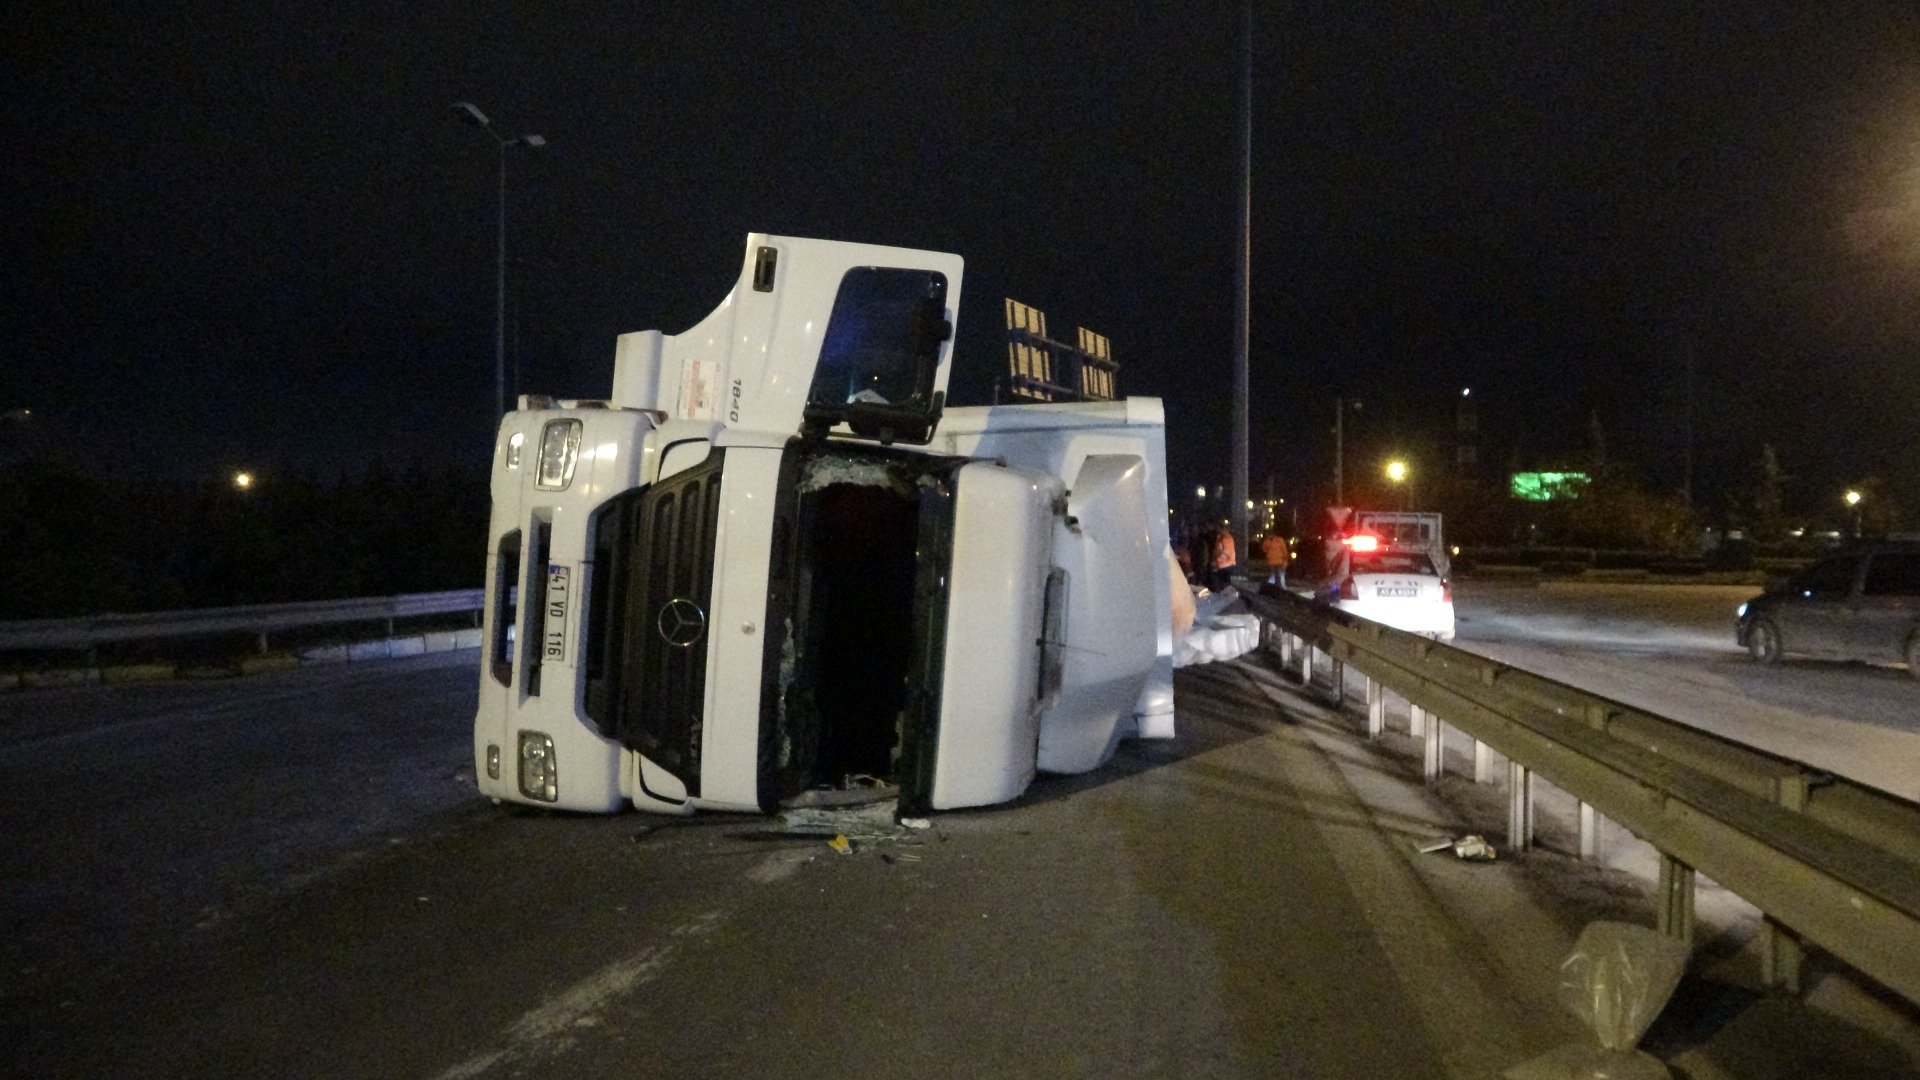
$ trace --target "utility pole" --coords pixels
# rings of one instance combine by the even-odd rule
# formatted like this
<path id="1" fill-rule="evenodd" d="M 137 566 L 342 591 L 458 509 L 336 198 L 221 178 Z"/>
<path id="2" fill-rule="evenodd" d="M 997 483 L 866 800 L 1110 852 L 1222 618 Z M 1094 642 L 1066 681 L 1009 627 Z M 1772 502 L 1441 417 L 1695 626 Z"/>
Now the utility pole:
<path id="1" fill-rule="evenodd" d="M 1250 252 L 1251 162 L 1251 115 L 1252 104 L 1251 55 L 1252 22 L 1250 1 L 1242 7 L 1242 71 L 1240 103 L 1241 167 L 1240 215 L 1236 267 L 1235 351 L 1232 396 L 1233 427 L 1232 438 L 1232 474 L 1230 490 L 1230 519 L 1237 552 L 1243 560 L 1248 550 L 1248 459 Z"/>
<path id="2" fill-rule="evenodd" d="M 1691 513 L 1693 506 L 1695 439 L 1694 412 L 1695 406 L 1695 355 L 1692 340 L 1683 343 L 1684 355 L 1684 430 L 1685 446 L 1683 462 L 1682 498 L 1686 510 Z"/>
<path id="3" fill-rule="evenodd" d="M 1346 506 L 1344 495 L 1343 457 L 1344 453 L 1344 417 L 1346 404 L 1345 399 L 1336 397 L 1335 402 L 1335 442 L 1334 485 L 1335 489 L 1333 506 Z"/>

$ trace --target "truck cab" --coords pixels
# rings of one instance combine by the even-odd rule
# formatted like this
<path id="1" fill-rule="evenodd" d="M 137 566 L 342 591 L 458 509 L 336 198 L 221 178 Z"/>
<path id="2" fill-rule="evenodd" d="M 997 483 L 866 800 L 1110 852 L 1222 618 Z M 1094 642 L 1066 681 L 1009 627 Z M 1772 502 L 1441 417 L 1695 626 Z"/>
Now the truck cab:
<path id="1" fill-rule="evenodd" d="M 649 330 L 620 336 L 610 397 L 594 402 L 528 398 L 502 421 L 494 450 L 487 614 L 474 754 L 481 792 L 500 800 L 603 813 L 627 805 L 670 814 L 705 809 L 770 812 L 810 791 L 859 779 L 898 787 L 903 813 L 989 804 L 1019 796 L 1039 770 L 1074 773 L 1098 766 L 1123 737 L 1173 733 L 1163 420 L 1157 401 L 946 409 L 945 400 L 963 261 L 950 254 L 753 234 L 735 287 L 708 318 L 678 336 Z"/>

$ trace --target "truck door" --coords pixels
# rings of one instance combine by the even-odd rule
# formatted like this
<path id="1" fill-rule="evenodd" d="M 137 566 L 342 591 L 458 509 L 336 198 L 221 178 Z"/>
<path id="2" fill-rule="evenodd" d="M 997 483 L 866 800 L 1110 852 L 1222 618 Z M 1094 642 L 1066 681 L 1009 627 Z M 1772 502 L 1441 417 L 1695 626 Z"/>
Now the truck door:
<path id="1" fill-rule="evenodd" d="M 952 315 L 946 307 L 948 281 L 943 273 L 921 269 L 854 266 L 842 278 L 824 335 L 804 411 L 804 431 L 823 432 L 843 423 L 857 436 L 882 442 L 924 444 L 930 440 L 943 406 L 944 394 L 934 389 L 942 347 L 952 334 Z"/>

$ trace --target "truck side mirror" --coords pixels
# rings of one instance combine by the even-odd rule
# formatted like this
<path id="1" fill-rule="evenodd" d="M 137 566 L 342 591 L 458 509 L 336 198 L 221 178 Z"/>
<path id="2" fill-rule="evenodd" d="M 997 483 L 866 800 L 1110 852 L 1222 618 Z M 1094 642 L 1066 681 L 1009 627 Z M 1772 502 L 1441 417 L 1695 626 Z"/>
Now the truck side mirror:
<path id="1" fill-rule="evenodd" d="M 943 298 L 936 296 L 927 296 L 918 301 L 913 308 L 909 330 L 910 349 L 917 355 L 936 354 L 940 345 L 951 338 L 954 324 L 946 318 Z"/>

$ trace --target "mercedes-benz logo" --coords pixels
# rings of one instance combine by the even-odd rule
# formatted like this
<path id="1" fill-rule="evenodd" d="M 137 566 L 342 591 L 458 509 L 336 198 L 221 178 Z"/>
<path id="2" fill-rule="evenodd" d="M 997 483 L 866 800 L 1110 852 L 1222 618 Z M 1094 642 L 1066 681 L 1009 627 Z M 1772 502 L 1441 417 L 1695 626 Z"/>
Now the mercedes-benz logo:
<path id="1" fill-rule="evenodd" d="M 661 608 L 657 618 L 657 630 L 664 641 L 673 647 L 686 648 L 696 643 L 703 634 L 706 626 L 706 614 L 695 602 L 682 597 L 676 597 Z"/>

